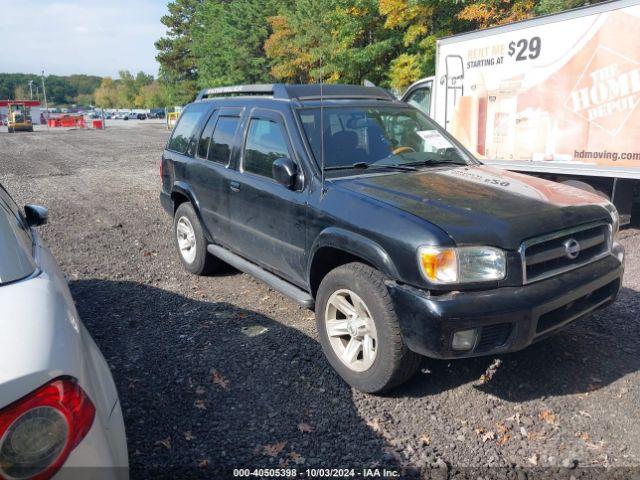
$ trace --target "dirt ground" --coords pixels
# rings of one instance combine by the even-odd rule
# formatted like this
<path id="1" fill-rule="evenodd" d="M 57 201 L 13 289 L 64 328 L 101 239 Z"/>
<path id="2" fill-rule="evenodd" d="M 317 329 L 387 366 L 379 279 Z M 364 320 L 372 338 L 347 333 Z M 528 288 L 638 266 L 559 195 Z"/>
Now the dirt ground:
<path id="1" fill-rule="evenodd" d="M 528 478 L 535 476 L 629 476 L 640 471 L 640 231 L 626 228 L 621 235 L 628 254 L 624 287 L 616 304 L 547 340 L 515 354 L 452 362 L 425 360 L 420 374 L 405 386 L 383 397 L 362 394 L 347 387 L 327 364 L 317 343 L 313 314 L 248 276 L 235 272 L 204 278 L 191 276 L 182 269 L 170 237 L 171 220 L 159 206 L 159 159 L 168 134 L 161 124 L 140 122 L 103 131 L 44 131 L 11 135 L 0 129 L 0 180 L 20 203 L 39 203 L 50 208 L 50 223 L 41 231 L 68 277 L 81 317 L 112 367 L 125 417 L 133 478 L 230 478 L 233 468 L 289 466 L 303 472 L 308 468 L 367 468 L 388 466 L 403 479 L 430 470 L 429 476 Z"/>

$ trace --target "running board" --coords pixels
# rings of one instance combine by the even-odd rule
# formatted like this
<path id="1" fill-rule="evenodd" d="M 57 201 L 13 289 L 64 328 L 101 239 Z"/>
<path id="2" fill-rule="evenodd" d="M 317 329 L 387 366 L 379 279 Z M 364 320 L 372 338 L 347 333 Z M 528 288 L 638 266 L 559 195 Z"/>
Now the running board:
<path id="1" fill-rule="evenodd" d="M 248 261 L 225 248 L 210 243 L 207 247 L 208 252 L 239 270 L 252 276 L 264 282 L 272 288 L 294 300 L 302 306 L 310 309 L 314 308 L 314 298 L 307 292 L 269 272 L 255 264 Z"/>

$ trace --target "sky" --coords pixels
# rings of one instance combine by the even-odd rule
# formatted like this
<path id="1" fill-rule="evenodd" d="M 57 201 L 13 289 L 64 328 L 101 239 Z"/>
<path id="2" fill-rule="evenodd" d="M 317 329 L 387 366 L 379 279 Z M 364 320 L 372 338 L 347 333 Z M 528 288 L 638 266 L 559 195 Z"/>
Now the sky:
<path id="1" fill-rule="evenodd" d="M 0 51 L 0 73 L 40 73 L 61 75 L 86 74 L 117 77 L 119 70 L 129 70 L 135 74 L 140 71 L 156 76 L 158 71 L 154 42 L 166 32 L 159 19 L 167 12 L 167 0 L 0 0 L 0 36 L 2 40 Z"/>

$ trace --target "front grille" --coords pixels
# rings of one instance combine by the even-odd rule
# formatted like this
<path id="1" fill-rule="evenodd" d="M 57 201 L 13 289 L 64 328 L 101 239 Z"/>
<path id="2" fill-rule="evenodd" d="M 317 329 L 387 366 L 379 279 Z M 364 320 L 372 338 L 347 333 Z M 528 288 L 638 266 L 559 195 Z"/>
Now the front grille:
<path id="1" fill-rule="evenodd" d="M 485 352 L 504 345 L 507 341 L 511 332 L 511 323 L 501 323 L 482 327 L 479 341 L 474 350 L 476 353 Z"/>
<path id="2" fill-rule="evenodd" d="M 610 248 L 611 226 L 606 223 L 597 223 L 560 231 L 525 241 L 520 248 L 520 252 L 522 260 L 523 278 L 524 284 L 535 282 L 579 267 L 597 260 L 609 254 Z"/>
<path id="3" fill-rule="evenodd" d="M 539 317 L 536 329 L 537 334 L 544 333 L 552 329 L 560 326 L 568 322 L 576 319 L 592 311 L 609 300 L 615 294 L 619 287 L 619 280 L 616 280 L 586 295 L 544 314 Z"/>

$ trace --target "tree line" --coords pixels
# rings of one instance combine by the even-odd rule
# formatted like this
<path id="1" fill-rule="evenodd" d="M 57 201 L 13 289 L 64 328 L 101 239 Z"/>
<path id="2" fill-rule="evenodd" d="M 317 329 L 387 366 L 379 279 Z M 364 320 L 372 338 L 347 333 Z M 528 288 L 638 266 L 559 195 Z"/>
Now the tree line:
<path id="1" fill-rule="evenodd" d="M 48 101 L 53 104 L 87 104 L 91 102 L 93 93 L 100 84 L 101 78 L 97 76 L 77 74 L 66 76 L 49 75 L 45 77 L 45 85 Z M 0 73 L 0 99 L 23 100 L 30 100 L 32 93 L 35 100 L 43 100 L 42 79 L 41 75 L 18 73 Z M 28 85 L 31 80 L 31 89 Z"/>
<path id="2" fill-rule="evenodd" d="M 160 20 L 167 28 L 167 35 L 156 42 L 160 67 L 160 79 L 171 102 L 176 104 L 191 101 L 199 88 L 245 83 L 280 82 L 313 83 L 318 82 L 361 83 L 366 79 L 385 87 L 401 91 L 418 78 L 434 74 L 436 40 L 441 37 L 557 12 L 599 1 L 579 0 L 483 0 L 472 2 L 456 0 L 232 0 L 174 0 L 168 4 L 168 13 Z"/>
<path id="3" fill-rule="evenodd" d="M 64 76 L 48 75 L 43 79 L 49 105 L 78 105 L 87 106 L 91 105 L 103 108 L 152 108 L 169 106 L 169 100 L 166 87 L 150 75 L 140 71 L 135 75 L 126 70 L 121 70 L 118 78 L 93 76 L 89 75 L 74 75 Z M 11 73 L 0 73 L 0 99 L 21 100 L 28 100 L 32 98 L 44 102 L 44 97 L 42 90 L 43 77 L 33 74 Z"/>
<path id="4" fill-rule="evenodd" d="M 169 106 L 169 100 L 167 94 L 166 87 L 159 82 L 151 75 L 139 71 L 135 76 L 130 72 L 126 70 L 119 71 L 119 78 L 104 77 L 93 95 L 93 101 L 95 106 L 103 108 L 119 108 L 123 107 L 130 108 L 152 108 Z"/>

